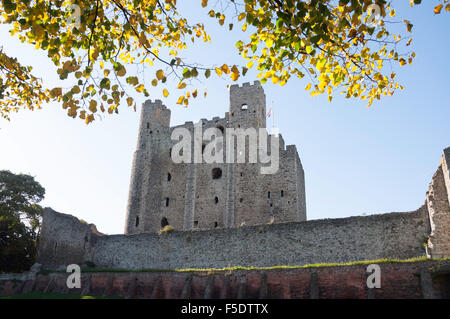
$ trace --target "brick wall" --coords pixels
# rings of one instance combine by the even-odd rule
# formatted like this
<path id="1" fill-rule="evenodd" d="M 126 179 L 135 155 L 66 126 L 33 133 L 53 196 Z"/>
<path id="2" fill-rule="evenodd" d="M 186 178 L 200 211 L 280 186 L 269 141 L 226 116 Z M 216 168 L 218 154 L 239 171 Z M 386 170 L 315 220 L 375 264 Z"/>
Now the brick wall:
<path id="1" fill-rule="evenodd" d="M 39 274 L 34 278 L 22 281 L 0 280 L 0 295 L 5 295 L 30 291 L 73 293 L 93 295 L 123 296 L 129 298 L 247 298 L 354 298 L 449 298 L 450 278 L 450 260 L 434 261 L 379 264 L 381 272 L 381 288 L 368 289 L 366 284 L 367 272 L 367 265 L 342 266 L 295 269 L 251 270 L 204 272 L 142 272 L 82 273 L 81 289 L 67 289 L 66 282 L 68 273 Z"/>

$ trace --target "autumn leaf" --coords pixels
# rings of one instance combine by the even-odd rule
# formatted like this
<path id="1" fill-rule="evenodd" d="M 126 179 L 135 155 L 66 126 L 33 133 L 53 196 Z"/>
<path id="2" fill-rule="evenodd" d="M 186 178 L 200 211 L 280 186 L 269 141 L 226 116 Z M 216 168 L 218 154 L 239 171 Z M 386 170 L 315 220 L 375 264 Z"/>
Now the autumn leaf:
<path id="1" fill-rule="evenodd" d="M 434 13 L 436 14 L 440 14 L 443 7 L 443 4 L 441 4 L 437 5 L 434 9 Z"/>

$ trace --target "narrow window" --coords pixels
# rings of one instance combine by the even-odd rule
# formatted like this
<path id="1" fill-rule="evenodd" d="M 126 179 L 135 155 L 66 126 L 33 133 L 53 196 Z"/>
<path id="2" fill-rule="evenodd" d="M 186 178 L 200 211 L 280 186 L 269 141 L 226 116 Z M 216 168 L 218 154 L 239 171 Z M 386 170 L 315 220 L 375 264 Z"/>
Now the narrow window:
<path id="1" fill-rule="evenodd" d="M 214 224 L 214 228 L 217 228 L 218 227 L 218 223 L 217 220 Z"/>
<path id="2" fill-rule="evenodd" d="M 146 124 L 147 125 L 147 129 L 149 129 L 150 126 L 148 121 Z"/>
<path id="3" fill-rule="evenodd" d="M 166 207 L 170 206 L 169 205 L 169 198 L 166 198 Z"/>
<path id="4" fill-rule="evenodd" d="M 215 198 L 215 204 L 217 205 L 219 201 L 217 195 Z"/>
<path id="5" fill-rule="evenodd" d="M 198 228 L 198 221 L 194 221 L 194 227 L 197 228 Z"/>
<path id="6" fill-rule="evenodd" d="M 169 225 L 169 223 L 166 217 L 163 217 L 161 220 L 161 227 L 164 228 L 164 227 Z"/>
<path id="7" fill-rule="evenodd" d="M 272 198 L 271 197 L 271 194 L 269 190 L 268 195 L 268 199 Z"/>
<path id="8" fill-rule="evenodd" d="M 135 223 L 135 227 L 138 227 L 139 225 L 139 216 L 136 216 Z"/>
<path id="9" fill-rule="evenodd" d="M 284 192 L 285 191 L 281 190 L 281 197 L 284 197 Z"/>
<path id="10" fill-rule="evenodd" d="M 205 144 L 202 144 L 202 153 L 203 155 L 206 145 Z"/>
<path id="11" fill-rule="evenodd" d="M 243 175 L 242 171 L 240 174 L 241 178 Z"/>
<path id="12" fill-rule="evenodd" d="M 168 173 L 167 180 L 169 183 L 171 180 L 171 175 L 172 174 Z"/>
<path id="13" fill-rule="evenodd" d="M 239 200 L 241 204 L 243 202 L 243 198 L 241 198 Z"/>
<path id="14" fill-rule="evenodd" d="M 215 179 L 220 179 L 222 176 L 222 170 L 219 168 L 214 168 L 212 171 L 212 178 Z"/>

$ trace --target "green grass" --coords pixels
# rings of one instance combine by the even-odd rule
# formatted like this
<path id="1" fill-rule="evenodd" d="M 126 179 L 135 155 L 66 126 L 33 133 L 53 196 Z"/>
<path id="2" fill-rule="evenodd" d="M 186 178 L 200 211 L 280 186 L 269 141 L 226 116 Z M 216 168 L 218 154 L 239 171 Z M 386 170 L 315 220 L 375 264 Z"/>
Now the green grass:
<path id="1" fill-rule="evenodd" d="M 196 272 L 227 272 L 241 270 L 247 271 L 254 270 L 263 270 L 302 269 L 324 267 L 336 267 L 360 265 L 373 264 L 400 263 L 425 262 L 426 261 L 443 261 L 450 260 L 450 258 L 430 259 L 425 256 L 418 257 L 407 259 L 382 259 L 372 260 L 356 261 L 341 263 L 322 263 L 310 264 L 299 266 L 294 266 L 282 265 L 267 267 L 255 267 L 233 266 L 221 268 L 196 268 L 174 269 L 157 269 L 153 268 L 136 270 L 128 269 L 90 268 L 83 268 L 82 272 L 88 273 L 99 272 L 114 272 L 118 273 L 123 272 Z M 45 274 L 57 272 L 66 272 L 64 271 L 54 271 L 42 270 L 41 273 Z"/>
<path id="2" fill-rule="evenodd" d="M 27 293 L 12 295 L 4 296 L 0 296 L 0 299 L 123 299 L 123 297 L 113 296 L 91 296 L 75 294 L 65 294 L 50 292 L 46 293 L 35 291 Z"/>

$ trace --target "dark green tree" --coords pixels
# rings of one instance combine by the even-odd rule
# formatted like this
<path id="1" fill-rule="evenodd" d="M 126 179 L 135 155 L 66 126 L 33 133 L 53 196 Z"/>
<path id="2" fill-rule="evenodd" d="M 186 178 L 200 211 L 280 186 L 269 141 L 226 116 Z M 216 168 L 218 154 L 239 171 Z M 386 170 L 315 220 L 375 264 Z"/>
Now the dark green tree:
<path id="1" fill-rule="evenodd" d="M 41 220 L 43 209 L 38 203 L 44 198 L 45 190 L 32 176 L 21 174 L 14 174 L 9 171 L 0 171 L 0 272 L 21 272 L 29 269 L 35 261 L 36 253 L 36 243 L 40 228 Z"/>

